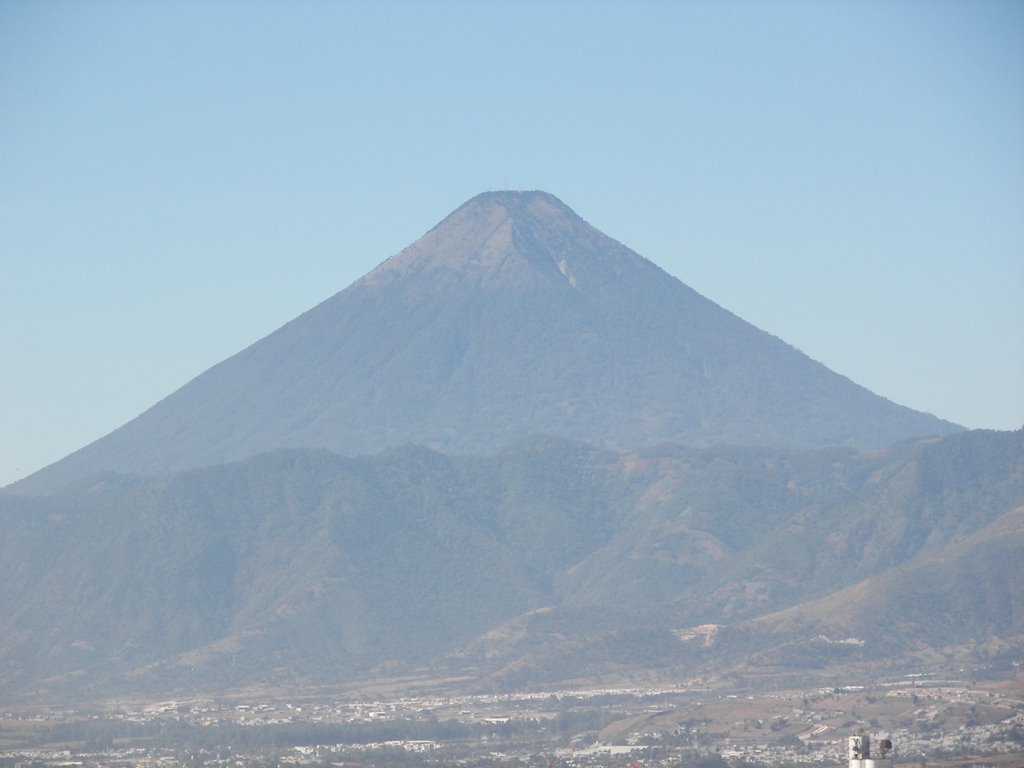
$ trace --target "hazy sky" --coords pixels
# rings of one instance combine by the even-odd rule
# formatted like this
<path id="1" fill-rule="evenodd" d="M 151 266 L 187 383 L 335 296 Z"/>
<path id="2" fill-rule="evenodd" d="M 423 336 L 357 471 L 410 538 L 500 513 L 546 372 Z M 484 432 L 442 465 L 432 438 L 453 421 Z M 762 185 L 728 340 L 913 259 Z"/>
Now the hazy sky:
<path id="1" fill-rule="evenodd" d="M 1024 423 L 1024 7 L 1020 2 L 464 2 L 4 2 L 0 20 L 0 485 L 15 480 L 110 432 L 194 377 L 342 288 L 415 239 L 468 198 L 488 188 L 542 189 L 555 194 L 584 218 L 726 308 L 886 398 L 973 427 L 1016 429 Z"/>

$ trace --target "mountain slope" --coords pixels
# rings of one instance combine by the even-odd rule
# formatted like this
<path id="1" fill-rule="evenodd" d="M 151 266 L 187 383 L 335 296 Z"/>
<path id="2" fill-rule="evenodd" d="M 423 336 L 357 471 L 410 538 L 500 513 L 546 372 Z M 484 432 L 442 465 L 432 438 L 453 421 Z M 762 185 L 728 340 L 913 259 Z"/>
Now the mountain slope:
<path id="1" fill-rule="evenodd" d="M 525 614 L 485 634 L 457 654 L 458 661 L 483 663 L 500 684 L 540 684 L 558 674 L 593 675 L 629 667 L 684 670 L 689 674 L 811 674 L 835 665 L 857 663 L 901 667 L 955 658 L 958 666 L 983 666 L 997 657 L 1011 661 L 1024 645 L 1022 501 L 1024 497 L 1024 431 L 1009 433 L 977 431 L 901 445 L 869 456 L 836 450 L 811 451 L 662 449 L 622 458 L 621 470 L 638 482 L 636 499 L 617 534 L 563 576 L 561 601 L 548 612 Z"/>
<path id="2" fill-rule="evenodd" d="M 321 447 L 352 456 L 412 442 L 454 452 L 491 452 L 529 434 L 559 435 L 614 449 L 633 449 L 657 443 L 880 447 L 908 437 L 954 431 L 956 426 L 881 399 L 712 303 L 648 261 L 593 228 L 553 196 L 540 192 L 493 192 L 474 197 L 413 244 L 335 296 L 203 374 L 121 428 L 14 486 L 18 492 L 52 491 L 77 478 L 108 470 L 154 474 L 236 460 L 284 447 Z"/>
<path id="3" fill-rule="evenodd" d="M 1024 514 L 1024 507 L 1017 507 L 961 541 L 956 541 L 932 556 L 920 557 L 827 596 L 752 621 L 742 626 L 747 642 L 761 649 L 758 663 L 804 668 L 820 663 L 824 651 L 856 652 L 861 658 L 883 660 L 915 655 L 979 660 L 1011 648 L 1024 646 Z"/>
<path id="4" fill-rule="evenodd" d="M 805 659 L 807 634 L 844 638 L 882 620 L 885 644 L 869 648 L 895 665 L 921 649 L 995 638 L 1006 647 L 1020 647 L 1024 431 L 1012 433 L 971 432 L 907 444 L 868 457 L 849 450 L 701 449 L 670 447 L 623 455 L 553 438 L 531 438 L 490 457 L 453 457 L 411 446 L 370 457 L 344 457 L 321 450 L 284 450 L 236 463 L 153 478 L 110 475 L 85 481 L 52 495 L 0 497 L 0 695 L 234 688 L 254 684 L 322 684 L 417 668 L 471 676 L 485 685 L 551 684 L 570 677 L 643 670 L 719 670 Z M 693 627 L 718 625 L 717 635 Z"/>
<path id="5" fill-rule="evenodd" d="M 290 678 L 314 674 L 349 675 L 390 660 L 407 664 L 428 659 L 514 615 L 551 599 L 551 576 L 588 550 L 609 525 L 614 487 L 583 469 L 601 465 L 586 446 L 557 443 L 511 452 L 495 462 L 450 459 L 428 449 L 406 448 L 373 458 L 345 458 L 322 451 L 284 451 L 233 464 L 150 479 L 111 475 L 50 496 L 0 498 L 0 582 L 0 686 L 64 684 L 87 672 L 88 679 L 120 678 L 120 685 L 158 685 L 259 679 L 284 666 Z"/>

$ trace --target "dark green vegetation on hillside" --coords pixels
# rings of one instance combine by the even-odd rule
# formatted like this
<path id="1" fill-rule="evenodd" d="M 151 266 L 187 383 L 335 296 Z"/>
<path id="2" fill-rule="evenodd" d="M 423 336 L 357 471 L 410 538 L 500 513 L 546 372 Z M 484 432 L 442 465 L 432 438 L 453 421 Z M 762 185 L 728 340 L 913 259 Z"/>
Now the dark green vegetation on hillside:
<path id="1" fill-rule="evenodd" d="M 0 689 L 5 696 L 174 691 L 274 684 L 315 685 L 422 669 L 469 677 L 478 689 L 537 685 L 639 672 L 668 675 L 826 669 L 833 663 L 916 664 L 952 658 L 990 664 L 1024 649 L 1024 433 L 969 432 L 901 445 L 868 456 L 848 450 L 695 449 L 670 446 L 624 455 L 550 437 L 523 441 L 493 457 L 453 457 L 423 448 L 402 448 L 372 457 L 347 458 L 321 450 L 278 451 L 241 462 L 154 478 L 110 474 L 86 480 L 48 497 L 0 496 Z"/>

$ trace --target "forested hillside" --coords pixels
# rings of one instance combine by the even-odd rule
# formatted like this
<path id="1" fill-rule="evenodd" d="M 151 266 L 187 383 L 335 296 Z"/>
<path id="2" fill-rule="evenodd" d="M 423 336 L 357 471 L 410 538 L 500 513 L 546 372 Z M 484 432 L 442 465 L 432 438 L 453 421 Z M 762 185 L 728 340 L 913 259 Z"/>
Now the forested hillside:
<path id="1" fill-rule="evenodd" d="M 823 637 L 863 639 L 840 654 L 814 652 L 818 669 L 834 662 L 920 663 L 925 648 L 981 663 L 990 655 L 1021 646 L 1021 509 L 1024 504 L 1024 433 L 969 432 L 906 444 L 865 456 L 850 450 L 700 449 L 667 446 L 638 453 L 617 453 L 551 437 L 525 440 L 492 457 L 451 456 L 411 446 L 370 457 L 345 457 L 322 450 L 279 451 L 240 462 L 153 478 L 110 474 L 90 478 L 48 497 L 0 494 L 0 689 L 10 695 L 47 691 L 167 691 L 183 686 L 226 688 L 269 682 L 300 684 L 419 669 L 471 673 L 478 686 L 536 685 L 633 669 L 675 674 L 795 664 Z"/>

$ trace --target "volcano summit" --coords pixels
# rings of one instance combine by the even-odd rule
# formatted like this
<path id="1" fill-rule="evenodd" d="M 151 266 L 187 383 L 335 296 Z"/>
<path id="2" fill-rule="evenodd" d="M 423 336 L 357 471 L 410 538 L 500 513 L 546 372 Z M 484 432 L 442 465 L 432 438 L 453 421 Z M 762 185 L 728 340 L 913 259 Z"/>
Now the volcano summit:
<path id="1" fill-rule="evenodd" d="M 279 448 L 320 447 L 348 455 L 364 454 L 411 442 L 451 452 L 490 452 L 530 434 L 545 434 L 583 440 L 600 447 L 626 450 L 669 441 L 698 447 L 716 444 L 803 447 L 838 445 L 865 449 L 888 445 L 908 437 L 956 431 L 955 425 L 882 399 L 713 303 L 639 255 L 595 229 L 551 194 L 536 192 L 486 192 L 465 203 L 424 236 L 339 293 L 244 350 L 207 371 L 116 431 L 11 487 L 24 494 L 52 490 L 76 479 L 107 471 L 155 474 L 237 460 Z"/>

